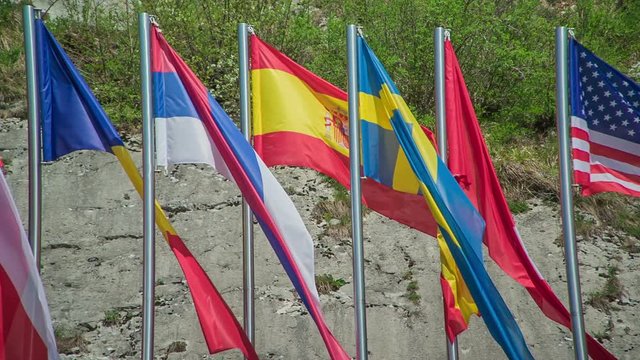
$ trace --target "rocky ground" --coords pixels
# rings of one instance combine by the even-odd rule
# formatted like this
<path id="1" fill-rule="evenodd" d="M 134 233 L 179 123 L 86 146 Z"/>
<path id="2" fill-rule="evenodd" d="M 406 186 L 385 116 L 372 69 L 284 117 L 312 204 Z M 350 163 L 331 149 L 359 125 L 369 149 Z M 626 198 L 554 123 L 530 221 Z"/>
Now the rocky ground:
<path id="1" fill-rule="evenodd" d="M 43 166 L 43 228 L 42 275 L 61 352 L 64 359 L 137 359 L 140 355 L 142 272 L 142 204 L 113 155 L 94 152 L 80 152 Z M 445 359 L 441 290 L 439 284 L 439 253 L 434 239 L 368 211 L 364 223 L 369 351 L 371 359 Z M 174 225 L 239 318 L 242 313 L 242 251 L 240 195 L 234 185 L 202 166 L 182 166 L 157 175 L 157 194 Z M 640 323 L 636 309 L 640 296 L 640 275 L 636 239 L 610 230 L 604 236 L 580 239 L 579 251 L 584 299 L 594 305 L 585 305 L 587 328 L 621 359 L 640 359 Z M 343 220 L 327 217 L 322 211 L 333 203 L 334 188 L 311 170 L 280 168 L 273 170 L 295 202 L 316 242 L 316 273 L 333 277 L 320 299 L 330 327 L 350 353 L 355 354 L 354 340 L 350 238 Z M 256 348 L 262 359 L 327 359 L 327 355 L 315 326 L 294 294 L 291 285 L 260 229 L 256 227 Z M 237 352 L 208 355 L 186 284 L 174 256 L 157 235 L 156 357 L 160 359 L 242 359 Z M 534 356 L 539 359 L 572 359 L 571 333 L 543 316 L 527 293 L 489 260 L 485 264 L 522 329 Z M 530 254 L 551 285 L 566 304 L 567 296 L 562 249 L 559 245 L 560 225 L 557 205 L 534 200 L 529 203 L 530 210 L 516 216 L 520 232 Z M 26 122 L 18 119 L 0 120 L 0 152 L 8 162 L 9 180 L 24 221 L 27 217 L 27 175 Z M 472 318 L 470 329 L 459 337 L 461 359 L 505 359 L 480 318 Z M 135 160 L 140 161 L 139 143 L 129 141 Z M 323 200 L 326 207 L 316 207 Z"/>

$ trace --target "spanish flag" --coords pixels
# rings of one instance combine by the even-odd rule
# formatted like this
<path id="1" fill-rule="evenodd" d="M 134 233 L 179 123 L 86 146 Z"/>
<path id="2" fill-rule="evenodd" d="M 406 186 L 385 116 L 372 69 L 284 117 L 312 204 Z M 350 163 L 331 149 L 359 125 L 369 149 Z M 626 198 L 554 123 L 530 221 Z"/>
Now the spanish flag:
<path id="1" fill-rule="evenodd" d="M 337 87 L 312 73 L 266 43 L 253 34 L 251 40 L 251 50 L 254 147 L 267 166 L 284 165 L 311 168 L 336 180 L 344 186 L 350 189 L 349 152 L 347 94 Z M 396 191 L 371 179 L 366 179 L 362 181 L 363 202 L 369 208 L 389 218 L 433 236 L 437 233 L 436 223 L 431 216 L 416 216 L 416 214 L 430 214 L 422 196 Z"/>

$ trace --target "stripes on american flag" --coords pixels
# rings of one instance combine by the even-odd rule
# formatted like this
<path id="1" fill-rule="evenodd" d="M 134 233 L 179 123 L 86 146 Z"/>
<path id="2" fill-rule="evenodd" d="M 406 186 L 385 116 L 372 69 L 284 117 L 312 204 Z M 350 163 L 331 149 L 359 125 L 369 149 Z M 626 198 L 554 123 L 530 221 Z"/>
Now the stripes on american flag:
<path id="1" fill-rule="evenodd" d="M 590 195 L 602 192 L 617 192 L 634 196 L 640 196 L 640 86 L 632 80 L 605 62 L 572 38 L 570 42 L 571 131 L 574 174 L 574 181 L 582 187 L 582 195 Z"/>

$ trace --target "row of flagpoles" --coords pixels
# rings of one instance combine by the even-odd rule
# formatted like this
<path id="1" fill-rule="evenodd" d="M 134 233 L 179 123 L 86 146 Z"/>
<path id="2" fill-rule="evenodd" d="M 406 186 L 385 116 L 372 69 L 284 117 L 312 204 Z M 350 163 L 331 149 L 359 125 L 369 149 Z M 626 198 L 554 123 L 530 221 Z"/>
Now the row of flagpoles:
<path id="1" fill-rule="evenodd" d="M 362 202 L 363 196 L 361 164 L 367 177 L 367 159 L 363 159 L 360 134 L 362 119 L 360 99 L 363 93 L 362 81 L 372 74 L 362 74 L 361 66 L 368 61 L 377 67 L 382 84 L 370 93 L 399 115 L 392 115 L 391 121 L 412 168 L 420 180 L 422 193 L 434 193 L 435 201 L 429 208 L 440 216 L 438 240 L 452 251 L 453 258 L 471 261 L 461 272 L 472 271 L 475 258 L 467 259 L 470 249 L 465 248 L 468 241 L 465 236 L 467 230 L 451 219 L 452 211 L 441 204 L 435 189 L 447 178 L 428 178 L 430 170 L 419 143 L 423 136 L 416 140 L 408 130 L 412 122 L 402 117 L 408 116 L 395 86 L 364 40 L 360 31 L 355 25 L 348 25 L 347 30 L 349 162 L 350 168 L 354 301 L 357 360 L 368 359 L 363 243 L 362 234 Z M 156 53 L 162 44 L 155 22 L 145 12 L 139 18 L 142 94 L 143 142 L 143 181 L 141 186 L 144 208 L 143 213 L 144 265 L 142 348 L 143 360 L 153 360 L 155 259 L 155 224 L 166 220 L 155 199 L 155 168 L 154 129 L 158 116 L 154 109 L 152 80 L 161 68 L 182 66 L 176 54 L 171 53 L 175 58 L 165 59 L 166 64 L 157 65 Z M 556 110 L 560 147 L 561 192 L 564 240 L 574 348 L 576 359 L 587 359 L 587 338 L 585 334 L 573 220 L 569 117 L 568 36 L 566 27 L 558 27 L 556 33 Z M 35 260 L 39 265 L 41 234 L 41 162 L 40 103 L 38 92 L 38 73 L 36 57 L 36 35 L 35 22 L 40 13 L 27 4 L 23 10 L 29 114 L 29 238 Z M 243 239 L 243 300 L 244 328 L 248 342 L 255 343 L 253 223 L 254 215 L 264 228 L 272 219 L 263 216 L 249 205 L 255 198 L 243 191 L 242 219 Z M 445 55 L 449 33 L 440 27 L 434 31 L 435 53 L 435 95 L 439 161 L 447 163 L 447 120 L 445 78 Z M 244 141 L 251 143 L 252 137 L 250 103 L 250 39 L 253 30 L 246 24 L 239 24 L 238 29 L 240 104 L 241 130 Z M 313 316 L 332 355 L 336 359 L 345 354 L 324 323 L 321 312 L 314 307 L 313 289 L 306 289 L 305 274 L 293 269 L 289 276 L 303 282 L 296 286 Z M 494 299 L 490 288 L 486 293 L 477 286 L 487 284 L 480 273 L 478 280 L 469 284 L 471 292 L 485 298 L 482 302 L 475 301 L 481 309 Z M 497 339 L 511 358 L 519 353 L 524 357 L 530 356 L 527 349 L 518 348 L 518 336 L 513 339 Z M 500 320 L 516 322 L 507 314 L 493 314 L 489 311 L 482 311 L 489 328 L 504 326 L 510 331 L 509 324 L 500 324 Z M 458 347 L 455 335 L 447 338 L 447 359 L 458 359 Z M 162 232 L 171 245 L 172 236 L 176 236 L 169 224 Z M 198 84 L 190 84 L 185 91 L 192 97 Z M 233 134 L 227 134 L 223 128 L 220 136 L 233 143 Z M 178 76 L 189 75 L 188 69 L 174 69 Z M 278 243 L 280 234 L 272 235 L 276 238 L 271 246 L 287 246 Z M 242 190 L 243 182 L 232 175 Z M 462 244 L 460 249 L 453 247 L 458 241 Z M 501 309 L 500 295 L 496 309 Z M 251 358 L 250 351 L 244 355 Z"/>

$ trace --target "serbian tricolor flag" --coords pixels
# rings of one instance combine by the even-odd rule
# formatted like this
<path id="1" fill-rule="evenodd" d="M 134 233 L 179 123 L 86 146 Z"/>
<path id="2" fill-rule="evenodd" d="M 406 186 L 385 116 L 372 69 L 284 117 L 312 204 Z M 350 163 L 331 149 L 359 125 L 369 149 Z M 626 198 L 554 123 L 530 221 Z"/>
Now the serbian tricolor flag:
<path id="1" fill-rule="evenodd" d="M 252 115 L 254 147 L 268 166 L 285 165 L 311 168 L 336 180 L 344 186 L 350 189 L 348 109 L 346 92 L 319 77 L 295 62 L 263 41 L 256 34 L 250 37 L 253 111 Z M 362 184 L 363 203 L 369 208 L 389 218 L 433 236 L 437 234 L 437 226 L 421 196 L 396 191 L 371 179 L 363 179 Z M 422 129 L 433 139 L 432 134 L 427 128 Z M 426 214 L 426 216 L 416 216 L 416 214 Z"/>
<path id="2" fill-rule="evenodd" d="M 501 188 L 486 145 L 458 62 L 451 41 L 445 41 L 446 116 L 447 124 L 447 140 L 449 149 L 448 164 L 450 170 L 457 178 L 463 189 L 485 220 L 486 226 L 484 241 L 491 257 L 502 270 L 525 288 L 546 316 L 570 329 L 570 314 L 538 270 L 526 250 L 517 231 L 516 226 Z M 589 354 L 593 359 L 616 359 L 600 343 L 588 335 L 587 339 Z"/>
<path id="3" fill-rule="evenodd" d="M 222 174 L 236 183 L 252 210 L 300 297 L 316 324 L 324 341 L 331 359 L 345 360 L 350 358 L 329 329 L 322 314 L 315 282 L 313 242 L 299 214 L 290 198 L 226 113 L 196 76 L 167 42 L 155 25 L 152 29 L 152 64 L 158 165 L 185 163 L 202 163 L 209 164 Z"/>
<path id="4" fill-rule="evenodd" d="M 53 161 L 71 152 L 79 150 L 95 150 L 112 153 L 116 156 L 137 191 L 142 193 L 142 179 L 135 164 L 115 128 L 84 80 L 60 45 L 46 27 L 41 19 L 36 20 L 38 82 L 40 99 L 43 146 L 43 157 L 45 161 Z M 241 350 L 248 359 L 258 359 L 255 351 L 235 317 L 203 269 L 177 234 L 157 201 L 155 205 L 156 223 L 173 251 L 183 271 L 192 296 L 198 317 L 210 352 L 215 353 L 234 348 Z"/>
<path id="5" fill-rule="evenodd" d="M 44 290 L 28 240 L 19 217 L 18 211 L 2 172 L 0 172 L 0 350 L 0 360 L 11 360 L 15 359 L 28 360 L 48 360 L 58 359 L 57 349 Z"/>

